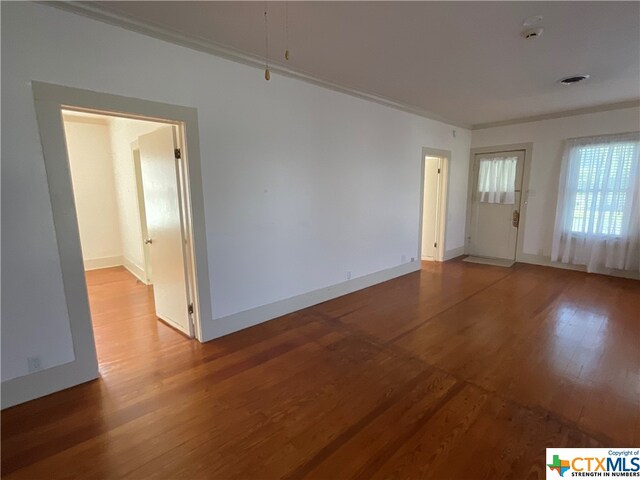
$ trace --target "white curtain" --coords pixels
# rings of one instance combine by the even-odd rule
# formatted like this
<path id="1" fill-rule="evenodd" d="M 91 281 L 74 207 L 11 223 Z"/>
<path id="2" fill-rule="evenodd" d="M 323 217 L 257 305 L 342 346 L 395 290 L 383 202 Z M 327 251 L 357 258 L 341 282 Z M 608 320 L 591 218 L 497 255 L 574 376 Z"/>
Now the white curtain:
<path id="1" fill-rule="evenodd" d="M 640 132 L 567 140 L 561 167 L 558 199 L 551 260 L 559 262 L 586 266 L 589 272 L 606 272 L 607 268 L 640 272 L 640 173 L 639 168 Z"/>
<path id="2" fill-rule="evenodd" d="M 485 203 L 515 204 L 515 183 L 517 163 L 517 157 L 509 157 L 482 158 L 479 165 L 478 182 L 479 201 Z"/>

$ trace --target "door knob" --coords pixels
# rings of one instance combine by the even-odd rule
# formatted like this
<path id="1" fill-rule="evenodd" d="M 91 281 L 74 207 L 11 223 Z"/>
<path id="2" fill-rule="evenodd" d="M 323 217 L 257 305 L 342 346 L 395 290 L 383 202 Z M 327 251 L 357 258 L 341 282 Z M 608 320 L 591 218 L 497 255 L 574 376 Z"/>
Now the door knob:
<path id="1" fill-rule="evenodd" d="M 153 242 L 151 238 L 148 238 L 144 240 L 144 244 L 152 244 Z"/>

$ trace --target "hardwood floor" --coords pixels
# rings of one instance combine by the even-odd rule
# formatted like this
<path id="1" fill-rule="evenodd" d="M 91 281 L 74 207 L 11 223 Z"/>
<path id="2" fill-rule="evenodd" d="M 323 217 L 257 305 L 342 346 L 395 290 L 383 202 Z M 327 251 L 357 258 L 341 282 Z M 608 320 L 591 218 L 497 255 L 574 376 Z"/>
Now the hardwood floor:
<path id="1" fill-rule="evenodd" d="M 71 478 L 265 479 L 326 478 L 536 479 L 545 477 L 545 447 L 631 447 L 640 445 L 640 282 L 521 264 L 509 269 L 454 261 L 443 264 L 425 264 L 421 271 L 351 294 L 205 344 L 189 340 L 154 318 L 152 291 L 118 267 L 87 274 L 102 378 L 2 412 L 2 475 L 8 479 Z"/>

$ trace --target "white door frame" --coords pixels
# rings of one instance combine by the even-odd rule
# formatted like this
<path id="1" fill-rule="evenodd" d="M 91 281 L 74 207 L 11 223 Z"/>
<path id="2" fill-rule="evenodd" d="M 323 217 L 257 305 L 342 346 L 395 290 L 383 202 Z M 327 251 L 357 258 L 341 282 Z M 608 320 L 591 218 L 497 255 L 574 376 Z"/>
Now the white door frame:
<path id="1" fill-rule="evenodd" d="M 188 190 L 185 194 L 189 201 L 190 226 L 193 275 L 197 288 L 194 297 L 194 318 L 196 337 L 202 342 L 202 321 L 212 320 L 203 196 L 200 163 L 198 119 L 196 109 L 33 81 L 32 86 L 52 209 L 54 224 L 75 358 L 72 362 L 36 372 L 3 383 L 2 407 L 7 407 L 94 379 L 99 376 L 95 342 L 89 306 L 74 198 L 61 109 L 70 109 L 109 113 L 125 117 L 143 119 L 181 125 L 185 163 L 189 172 Z"/>
<path id="2" fill-rule="evenodd" d="M 449 175 L 449 165 L 451 157 L 451 152 L 447 150 L 436 149 L 423 146 L 421 160 L 421 177 L 420 198 L 419 239 L 418 258 L 422 261 L 422 242 L 424 196 L 425 156 L 442 158 L 441 172 L 439 182 L 438 193 L 439 197 L 438 201 L 439 205 L 437 211 L 437 248 L 435 260 L 441 262 L 445 260 L 446 222 L 446 216 L 448 205 Z"/>
<path id="3" fill-rule="evenodd" d="M 471 225 L 472 202 L 473 190 L 476 186 L 473 184 L 474 174 L 474 169 L 475 155 L 480 154 L 497 153 L 513 151 L 524 151 L 524 167 L 521 190 L 520 203 L 520 213 L 516 244 L 515 261 L 525 261 L 526 255 L 523 251 L 524 239 L 524 235 L 526 224 L 527 207 L 529 198 L 529 182 L 533 149 L 533 143 L 526 143 L 501 145 L 485 147 L 478 147 L 470 149 L 470 156 L 468 178 L 467 205 L 466 211 L 465 236 L 465 254 L 469 253 Z"/>

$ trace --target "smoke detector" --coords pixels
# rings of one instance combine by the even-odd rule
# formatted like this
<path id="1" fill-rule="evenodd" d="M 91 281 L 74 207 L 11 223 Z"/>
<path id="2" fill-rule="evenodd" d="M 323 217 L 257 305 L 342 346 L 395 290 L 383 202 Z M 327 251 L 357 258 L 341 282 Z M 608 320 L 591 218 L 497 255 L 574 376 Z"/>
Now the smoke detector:
<path id="1" fill-rule="evenodd" d="M 521 36 L 526 39 L 538 38 L 539 37 L 543 35 L 544 29 L 541 27 L 536 27 L 534 28 L 530 28 L 526 29 L 521 32 Z"/>
<path id="2" fill-rule="evenodd" d="M 559 80 L 559 83 L 569 86 L 572 85 L 582 82 L 586 80 L 591 76 L 589 75 L 584 74 L 580 74 L 578 75 L 573 75 Z"/>

